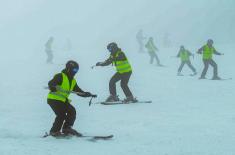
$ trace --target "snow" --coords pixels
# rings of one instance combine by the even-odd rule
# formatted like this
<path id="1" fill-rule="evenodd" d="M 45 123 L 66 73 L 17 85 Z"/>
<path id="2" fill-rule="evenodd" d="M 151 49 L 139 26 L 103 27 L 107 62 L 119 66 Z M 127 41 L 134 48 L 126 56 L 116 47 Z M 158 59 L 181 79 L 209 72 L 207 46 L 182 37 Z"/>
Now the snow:
<path id="1" fill-rule="evenodd" d="M 136 96 L 141 100 L 147 100 L 151 99 L 154 102 L 150 104 L 136 104 L 107 106 L 96 104 L 88 105 L 89 100 L 72 95 L 73 104 L 77 110 L 77 120 L 74 127 L 84 134 L 90 135 L 101 135 L 114 134 L 114 139 L 107 141 L 92 142 L 85 139 L 73 138 L 69 140 L 65 139 L 56 139 L 49 137 L 45 139 L 40 138 L 45 132 L 49 130 L 53 122 L 55 116 L 50 108 L 46 103 L 46 96 L 48 91 L 43 88 L 54 74 L 62 69 L 64 65 L 47 65 L 39 59 L 30 62 L 32 65 L 25 65 L 26 61 L 13 63 L 22 69 L 10 70 L 5 70 L 5 78 L 12 82 L 1 83 L 2 100 L 0 118 L 1 129 L 0 138 L 0 152 L 4 155 L 17 154 L 21 155 L 34 154 L 108 154 L 106 155 L 126 154 L 130 155 L 138 154 L 155 155 L 153 154 L 172 155 L 194 155 L 198 154 L 207 155 L 231 155 L 235 153 L 234 145 L 235 141 L 234 133 L 235 131 L 235 117 L 233 99 L 234 95 L 234 80 L 225 81 L 197 80 L 198 76 L 194 77 L 189 76 L 177 77 L 176 72 L 179 61 L 169 57 L 169 52 L 174 49 L 162 49 L 159 55 L 163 60 L 167 67 L 158 67 L 154 65 L 149 65 L 147 53 L 143 54 L 131 53 L 126 52 L 133 66 L 134 70 L 130 83 L 130 86 Z M 78 53 L 73 53 L 74 58 L 80 62 L 81 69 L 76 77 L 81 88 L 90 91 L 100 96 L 92 102 L 103 101 L 108 94 L 108 81 L 114 72 L 113 67 L 90 69 L 90 62 L 95 63 L 95 59 L 88 62 L 82 58 L 90 57 L 88 51 L 86 56 L 80 57 Z M 217 57 L 221 77 L 234 77 L 234 72 L 231 65 L 233 55 L 235 54 L 227 47 L 225 56 Z M 192 62 L 201 73 L 201 59 L 198 55 Z M 60 58 L 55 63 L 65 62 L 67 60 Z M 184 72 L 186 76 L 190 71 L 185 68 Z M 120 97 L 124 97 L 119 87 Z"/>
<path id="2" fill-rule="evenodd" d="M 139 1 L 134 4 L 121 0 L 116 2 L 106 0 L 94 1 L 94 7 L 88 2 L 75 1 L 54 3 L 42 0 L 37 2 L 26 1 L 21 3 L 11 15 L 7 14 L 7 10 L 0 12 L 3 23 L 0 27 L 1 32 L 0 39 L 2 43 L 0 47 L 0 69 L 2 73 L 0 77 L 0 92 L 1 96 L 0 109 L 0 155 L 95 155 L 227 155 L 235 155 L 235 110 L 234 98 L 235 94 L 234 49 L 234 2 L 205 1 L 191 2 L 180 0 L 162 2 L 155 0 Z M 52 137 L 40 138 L 51 129 L 55 116 L 46 101 L 48 90 L 44 89 L 50 79 L 64 68 L 64 64 L 71 59 L 78 61 L 80 65 L 80 69 L 76 77 L 78 84 L 83 90 L 98 94 L 98 98 L 93 100 L 93 103 L 104 100 L 109 95 L 108 86 L 109 80 L 116 70 L 111 66 L 103 68 L 99 67 L 91 68 L 96 62 L 104 60 L 109 56 L 105 46 L 111 41 L 116 41 L 127 55 L 133 67 L 133 73 L 129 85 L 135 96 L 140 100 L 153 100 L 152 104 L 134 104 L 107 106 L 96 104 L 88 105 L 89 98 L 82 98 L 71 94 L 72 103 L 77 111 L 77 119 L 73 127 L 85 135 L 114 135 L 113 140 L 93 142 L 83 138 L 61 139 L 56 139 Z M 203 80 L 197 80 L 203 68 L 201 56 L 196 54 L 192 62 L 199 74 L 195 77 L 187 76 L 192 72 L 185 66 L 182 73 L 186 76 L 176 76 L 180 60 L 170 57 L 176 55 L 181 44 L 194 53 L 211 37 L 214 39 L 216 49 L 226 55 L 213 57 L 219 66 L 219 75 L 223 78 L 234 78 L 230 80 L 221 81 Z M 138 46 L 135 39 L 135 33 L 142 27 L 146 36 L 153 36 L 157 46 L 160 50 L 158 54 L 162 63 L 167 67 L 159 67 L 149 64 L 149 57 L 147 53 L 138 53 Z M 54 64 L 50 65 L 45 63 L 46 57 L 44 50 L 44 44 L 51 35 L 55 37 L 54 49 L 55 53 Z M 161 44 L 163 36 L 168 31 L 174 46 L 165 49 Z M 72 51 L 66 51 L 62 49 L 66 42 L 66 37 L 72 41 Z M 208 13 L 218 6 L 222 6 L 209 18 Z M 214 26 L 217 18 L 222 16 L 224 22 Z M 118 84 L 117 91 L 121 99 L 125 97 Z M 111 15 L 110 14 L 113 10 L 112 4 L 116 5 L 119 9 Z M 212 69 L 210 68 L 207 75 L 208 79 L 212 77 Z M 198 14 L 204 17 L 195 19 L 193 15 Z M 133 12 L 129 10 L 130 5 L 137 10 Z M 26 2 L 30 9 L 23 9 Z M 149 8 L 145 14 L 140 10 Z M 209 3 L 213 5 L 206 10 Z M 8 8 L 14 7 L 7 3 Z M 149 5 L 153 3 L 159 5 Z M 5 5 L 0 5 L 2 9 Z M 208 20 L 208 23 L 202 24 Z"/>

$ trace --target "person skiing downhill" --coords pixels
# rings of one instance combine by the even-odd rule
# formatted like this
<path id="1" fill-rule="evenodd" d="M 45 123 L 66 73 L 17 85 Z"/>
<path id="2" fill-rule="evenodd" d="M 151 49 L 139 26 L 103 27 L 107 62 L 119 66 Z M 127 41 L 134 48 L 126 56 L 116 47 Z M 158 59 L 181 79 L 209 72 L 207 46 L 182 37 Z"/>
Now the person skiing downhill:
<path id="1" fill-rule="evenodd" d="M 182 76 L 181 72 L 185 64 L 187 64 L 189 68 L 193 71 L 193 74 L 191 75 L 195 75 L 197 74 L 196 70 L 192 65 L 190 60 L 190 56 L 191 56 L 195 57 L 194 56 L 190 51 L 185 49 L 183 45 L 182 47 L 181 45 L 180 50 L 177 55 L 176 57 L 180 58 L 181 60 L 181 64 L 179 68 L 178 69 L 178 74 L 176 75 L 181 76 Z"/>
<path id="2" fill-rule="evenodd" d="M 71 105 L 71 100 L 68 98 L 71 92 L 73 92 L 82 97 L 97 97 L 97 95 L 93 95 L 89 92 L 85 92 L 81 89 L 78 86 L 76 81 L 74 77 L 77 72 L 78 72 L 79 68 L 79 67 L 78 63 L 72 60 L 71 60 L 66 63 L 66 67 L 62 71 L 62 72 L 55 75 L 52 80 L 50 80 L 48 84 L 50 92 L 49 93 L 47 98 L 47 102 L 54 112 L 56 116 L 55 120 L 52 127 L 50 131 L 50 135 L 55 136 L 67 135 L 71 135 L 82 136 L 82 134 L 72 128 L 76 118 L 76 112 L 75 108 Z"/>
<path id="3" fill-rule="evenodd" d="M 156 55 L 156 51 L 158 51 L 158 49 L 155 45 L 154 42 L 153 37 L 150 37 L 146 45 L 144 46 L 147 48 L 150 58 L 150 64 L 153 64 L 154 59 L 156 59 L 158 67 L 159 66 L 163 66 L 160 62 L 160 61 L 157 54 Z"/>
<path id="4" fill-rule="evenodd" d="M 107 48 L 110 53 L 110 57 L 105 61 L 96 63 L 96 66 L 107 66 L 111 64 L 113 64 L 116 68 L 117 72 L 114 74 L 109 83 L 109 87 L 110 95 L 106 100 L 106 102 L 112 102 L 119 101 L 119 99 L 116 92 L 116 83 L 119 81 L 121 81 L 121 87 L 126 97 L 124 100 L 125 103 L 130 102 L 137 102 L 137 101 L 133 96 L 133 95 L 128 86 L 128 83 L 132 73 L 132 68 L 126 56 L 122 50 L 118 47 L 116 43 L 112 42 L 113 43 L 108 44 Z"/>
<path id="5" fill-rule="evenodd" d="M 52 45 L 54 41 L 54 38 L 52 37 L 51 36 L 47 42 L 46 41 L 45 47 L 45 51 L 47 55 L 47 60 L 46 61 L 48 64 L 52 64 L 53 62 L 53 54 Z"/>
<path id="6" fill-rule="evenodd" d="M 213 43 L 214 43 L 212 39 L 209 39 L 207 42 L 207 44 L 200 48 L 197 52 L 198 54 L 202 54 L 203 61 L 204 65 L 204 68 L 201 74 L 201 77 L 198 79 L 203 79 L 207 78 L 205 76 L 207 72 L 209 66 L 210 64 L 213 68 L 213 76 L 212 80 L 218 80 L 222 79 L 218 76 L 218 68 L 216 62 L 212 59 L 213 55 L 213 54 L 220 55 L 225 55 L 221 53 L 220 53 L 213 47 Z"/>
<path id="7" fill-rule="evenodd" d="M 143 31 L 141 28 L 136 35 L 136 39 L 139 45 L 139 53 L 143 53 L 144 51 L 144 43 L 143 43 L 146 38 L 143 36 Z"/>

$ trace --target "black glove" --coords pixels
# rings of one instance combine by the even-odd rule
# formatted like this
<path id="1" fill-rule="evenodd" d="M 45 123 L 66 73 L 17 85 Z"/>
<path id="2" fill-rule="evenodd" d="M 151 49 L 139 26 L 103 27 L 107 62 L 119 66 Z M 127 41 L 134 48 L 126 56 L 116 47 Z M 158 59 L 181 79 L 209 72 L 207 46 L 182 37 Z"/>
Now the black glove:
<path id="1" fill-rule="evenodd" d="M 82 96 L 87 97 L 92 97 L 96 98 L 97 96 L 98 95 L 94 95 L 89 92 L 84 92 L 86 93 Z"/>
<path id="2" fill-rule="evenodd" d="M 96 98 L 98 96 L 96 95 L 91 95 L 91 97 Z"/>
<path id="3" fill-rule="evenodd" d="M 49 86 L 50 91 L 52 92 L 56 92 L 57 91 L 56 87 L 51 87 Z"/>

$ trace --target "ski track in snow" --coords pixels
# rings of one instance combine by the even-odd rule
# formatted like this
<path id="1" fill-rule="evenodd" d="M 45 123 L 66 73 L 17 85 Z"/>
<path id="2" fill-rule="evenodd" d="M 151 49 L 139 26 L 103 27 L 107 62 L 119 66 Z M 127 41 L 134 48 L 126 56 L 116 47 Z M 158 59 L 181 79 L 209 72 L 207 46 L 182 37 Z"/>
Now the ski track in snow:
<path id="1" fill-rule="evenodd" d="M 71 94 L 72 104 L 76 107 L 77 113 L 77 119 L 75 123 L 74 128 L 87 135 L 105 135 L 114 134 L 113 140 L 92 142 L 85 139 L 74 138 L 70 139 L 56 139 L 49 137 L 44 139 L 40 137 L 49 130 L 55 118 L 54 114 L 46 102 L 46 99 L 48 91 L 43 88 L 54 74 L 63 70 L 63 65 L 47 65 L 43 63 L 44 55 L 35 56 L 34 60 L 28 59 L 14 58 L 22 61 L 14 61 L 14 64 L 10 64 L 12 67 L 16 66 L 21 69 L 13 71 L 4 69 L 5 77 L 9 82 L 1 83 L 1 88 L 2 100 L 0 110 L 0 155 L 73 155 L 77 154 L 88 155 L 165 155 L 235 155 L 235 127 L 234 80 L 224 81 L 197 80 L 202 68 L 201 56 L 197 56 L 191 61 L 198 71 L 198 75 L 194 77 L 187 76 L 179 77 L 176 74 L 179 64 L 179 60 L 170 58 L 174 49 L 161 49 L 159 55 L 163 64 L 168 67 L 159 67 L 148 64 L 149 58 L 146 52 L 142 54 L 126 51 L 134 70 L 130 82 L 130 87 L 135 95 L 141 100 L 153 100 L 152 104 L 136 104 L 107 106 L 94 104 L 89 107 L 88 105 L 89 99 L 77 97 Z M 103 101 L 108 95 L 108 83 L 115 69 L 111 67 L 90 69 L 93 64 L 100 60 L 98 57 L 90 58 L 91 53 L 83 54 L 75 52 L 68 56 L 59 55 L 56 59 L 56 64 L 63 64 L 70 58 L 78 61 L 80 65 L 80 70 L 76 77 L 78 84 L 83 90 L 97 93 L 99 97 L 92 102 Z M 235 76 L 233 59 L 235 55 L 230 48 L 227 48 L 227 54 L 222 57 L 214 57 L 218 64 L 220 77 L 229 78 Z M 186 75 L 191 73 L 186 65 L 182 72 Z M 124 97 L 118 84 L 118 91 L 121 98 Z M 210 68 L 207 76 L 210 77 L 212 72 Z M 7 61 L 2 61 L 3 64 L 9 64 Z M 89 56 L 89 62 L 86 60 Z"/>

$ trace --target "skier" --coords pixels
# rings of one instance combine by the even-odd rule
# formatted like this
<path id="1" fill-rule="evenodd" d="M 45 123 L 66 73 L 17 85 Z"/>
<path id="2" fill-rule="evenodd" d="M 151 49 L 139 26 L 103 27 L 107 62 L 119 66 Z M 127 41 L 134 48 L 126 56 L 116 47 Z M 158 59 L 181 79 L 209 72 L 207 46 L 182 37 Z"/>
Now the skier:
<path id="1" fill-rule="evenodd" d="M 89 92 L 85 92 L 79 88 L 76 81 L 74 77 L 77 72 L 78 72 L 79 68 L 79 67 L 78 63 L 72 60 L 71 60 L 66 63 L 66 66 L 64 70 L 63 69 L 61 73 L 56 74 L 52 80 L 50 80 L 48 84 L 50 91 L 48 95 L 47 101 L 49 105 L 52 109 L 56 115 L 56 117 L 53 125 L 50 131 L 50 135 L 55 136 L 67 135 L 71 135 L 82 136 L 82 134 L 78 132 L 74 129 L 72 127 L 75 121 L 76 117 L 76 111 L 74 107 L 70 104 L 71 102 L 68 97 L 72 91 L 76 93 L 78 96 L 87 97 L 97 97 L 97 95 L 93 95 Z M 62 133 L 61 131 L 62 128 Z"/>
<path id="2" fill-rule="evenodd" d="M 141 28 L 136 35 L 136 38 L 139 45 L 139 53 L 143 53 L 144 51 L 144 45 L 143 41 L 146 39 L 143 35 L 143 31 Z"/>
<path id="3" fill-rule="evenodd" d="M 53 37 L 50 37 L 48 41 L 46 42 L 45 47 L 45 51 L 47 55 L 47 60 L 45 61 L 49 64 L 52 64 L 53 62 L 53 53 L 52 46 L 54 39 Z"/>
<path id="4" fill-rule="evenodd" d="M 116 43 L 113 42 L 113 43 L 108 44 L 107 48 L 110 53 L 110 57 L 105 61 L 96 63 L 96 66 L 107 66 L 111 64 L 115 65 L 117 72 L 114 74 L 109 83 L 109 87 L 110 95 L 106 100 L 106 102 L 112 102 L 119 101 L 119 99 L 116 92 L 116 83 L 121 80 L 121 87 L 126 97 L 126 99 L 124 99 L 124 103 L 131 102 L 137 102 L 137 101 L 133 96 L 133 95 L 128 86 L 128 84 L 130 77 L 132 73 L 132 69 L 130 64 L 127 58 L 122 50 L 118 47 Z"/>
<path id="5" fill-rule="evenodd" d="M 203 58 L 204 68 L 200 78 L 198 79 L 205 79 L 205 76 L 207 72 L 209 66 L 210 64 L 213 68 L 213 76 L 212 80 L 218 80 L 222 79 L 218 76 L 218 68 L 216 62 L 212 59 L 213 55 L 213 54 L 220 55 L 224 55 L 224 54 L 217 52 L 215 48 L 213 46 L 213 40 L 211 39 L 210 38 L 207 42 L 207 44 L 200 48 L 197 52 L 198 54 L 202 54 L 204 56 L 202 56 Z"/>
<path id="6" fill-rule="evenodd" d="M 150 37 L 146 45 L 145 46 L 147 49 L 150 56 L 150 64 L 153 64 L 154 58 L 156 59 L 157 63 L 158 66 L 162 66 L 158 57 L 156 53 L 157 50 L 158 52 L 158 48 L 155 46 L 153 38 L 154 37 Z"/>
<path id="7" fill-rule="evenodd" d="M 178 59 L 180 56 L 181 60 L 181 64 L 179 68 L 178 69 L 178 74 L 176 75 L 181 76 L 182 76 L 181 72 L 185 64 L 187 64 L 189 68 L 193 71 L 193 75 L 192 73 L 193 76 L 197 74 L 196 70 L 192 65 L 190 60 L 190 56 L 191 56 L 195 57 L 194 56 L 190 51 L 185 49 L 183 45 L 182 47 L 181 45 L 180 50 L 177 55 Z"/>

